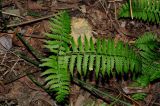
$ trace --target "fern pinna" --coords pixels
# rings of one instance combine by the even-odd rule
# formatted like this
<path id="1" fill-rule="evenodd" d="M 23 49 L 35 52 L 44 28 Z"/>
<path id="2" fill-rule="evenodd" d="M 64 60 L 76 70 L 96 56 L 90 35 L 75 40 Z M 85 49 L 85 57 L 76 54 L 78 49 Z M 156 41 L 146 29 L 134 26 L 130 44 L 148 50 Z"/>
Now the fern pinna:
<path id="1" fill-rule="evenodd" d="M 110 39 L 108 40 L 102 40 L 98 39 L 94 45 L 93 41 L 91 37 L 89 40 L 85 37 L 84 41 L 84 45 L 82 42 L 81 37 L 78 38 L 78 44 L 77 46 L 75 42 L 70 34 L 71 30 L 70 25 L 70 18 L 66 11 L 65 13 L 65 11 L 59 13 L 55 16 L 56 17 L 51 19 L 51 24 L 52 26 L 51 31 L 53 31 L 49 34 L 45 34 L 51 39 L 47 41 L 45 46 L 51 51 L 52 55 L 42 60 L 43 63 L 40 65 L 47 67 L 47 70 L 43 72 L 42 76 L 46 76 L 47 85 L 48 85 L 50 89 L 56 92 L 56 99 L 58 102 L 62 102 L 69 93 L 70 73 L 73 78 L 74 70 L 76 67 L 78 72 L 81 76 L 86 76 L 88 71 L 93 71 L 94 69 L 96 76 L 97 79 L 100 73 L 103 77 L 108 76 L 109 76 L 116 73 L 119 74 L 127 73 L 127 72 L 131 71 L 135 73 L 139 71 L 141 71 L 141 57 L 137 54 L 126 44 L 120 41 L 116 43 L 115 41 Z"/>
<path id="2" fill-rule="evenodd" d="M 131 3 L 130 3 L 129 4 L 129 0 L 128 1 L 128 2 L 124 4 L 122 6 L 120 9 L 119 13 L 119 17 L 123 17 L 127 18 L 131 17 L 131 10 L 132 12 L 133 18 L 134 18 L 145 21 L 157 23 L 160 23 L 160 1 L 156 0 L 131 0 Z M 129 5 L 131 4 L 131 6 Z"/>

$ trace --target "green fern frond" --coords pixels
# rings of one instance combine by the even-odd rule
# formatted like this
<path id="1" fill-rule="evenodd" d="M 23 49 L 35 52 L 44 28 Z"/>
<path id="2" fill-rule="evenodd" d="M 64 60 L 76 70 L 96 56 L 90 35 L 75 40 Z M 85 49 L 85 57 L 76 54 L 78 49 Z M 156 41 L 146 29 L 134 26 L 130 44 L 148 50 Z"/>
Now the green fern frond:
<path id="1" fill-rule="evenodd" d="M 144 100 L 147 95 L 146 93 L 135 93 L 137 94 L 133 94 L 132 97 L 134 100 Z"/>
<path id="2" fill-rule="evenodd" d="M 132 8 L 133 18 L 140 20 L 151 22 L 160 23 L 160 1 L 156 0 L 132 0 L 131 5 L 133 6 L 131 6 Z M 130 9 L 130 5 L 129 0 L 128 1 L 128 2 L 122 5 L 122 7 L 120 9 L 119 14 L 119 18 L 123 17 L 126 18 L 131 17 Z"/>
<path id="3" fill-rule="evenodd" d="M 152 49 L 157 49 L 159 45 L 157 40 L 158 40 L 157 36 L 154 34 L 150 32 L 147 32 L 145 33 L 136 40 L 136 46 L 140 49 L 146 51 L 148 51 L 149 48 L 149 50 Z"/>
<path id="4" fill-rule="evenodd" d="M 145 87 L 146 86 L 151 82 L 157 79 L 160 79 L 160 62 L 159 64 L 160 58 L 160 42 L 158 40 L 157 36 L 155 34 L 151 33 L 146 33 L 142 36 L 141 36 L 136 40 L 135 45 L 138 49 L 138 53 L 141 55 L 142 59 L 142 75 L 137 79 L 137 83 L 141 86 Z"/>
<path id="5" fill-rule="evenodd" d="M 157 36 L 155 34 L 151 33 L 145 33 L 145 34 L 137 39 L 135 45 L 139 50 L 140 55 L 144 58 L 143 59 L 142 61 L 146 63 L 151 62 L 151 63 L 155 61 L 160 59 L 160 50 L 159 52 L 160 46 L 160 42 L 158 40 Z"/>
<path id="6" fill-rule="evenodd" d="M 68 64 L 69 58 L 67 56 L 63 57 L 63 56 L 61 57 L 51 56 L 46 59 L 43 59 L 43 64 L 40 65 L 43 66 L 48 67 L 48 69 L 42 73 L 42 76 L 47 76 L 45 80 L 46 81 L 48 86 L 49 86 L 49 89 L 56 92 L 56 99 L 58 102 L 62 102 L 66 98 L 69 93 L 70 77 L 69 73 L 68 72 Z"/>
<path id="7" fill-rule="evenodd" d="M 69 94 L 69 89 L 70 75 L 71 73 L 71 77 L 74 77 L 75 69 L 77 69 L 78 73 L 83 77 L 87 76 L 87 73 L 91 71 L 95 71 L 95 75 L 97 79 L 101 74 L 104 78 L 107 74 L 108 77 L 115 74 L 115 73 L 121 75 L 124 73 L 133 72 L 131 73 L 135 73 L 142 71 L 143 76 L 145 73 L 147 77 L 142 77 L 136 82 L 142 83 L 145 87 L 149 82 L 154 80 L 160 77 L 158 76 L 159 70 L 155 71 L 155 68 L 159 67 L 158 60 L 157 59 L 159 55 L 159 43 L 156 37 L 149 33 L 147 33 L 143 36 L 138 39 L 135 44 L 136 49 L 131 48 L 127 43 L 125 44 L 120 41 L 116 42 L 112 39 L 104 40 L 97 39 L 94 44 L 92 37 L 88 40 L 86 36 L 85 36 L 83 44 L 81 37 L 79 37 L 76 44 L 74 40 L 70 35 L 70 20 L 69 15 L 65 12 L 61 12 L 56 17 L 52 19 L 51 23 L 53 28 L 51 34 L 46 35 L 51 39 L 47 41 L 45 46 L 54 54 L 47 58 L 42 60 L 42 66 L 48 67 L 46 68 L 48 69 L 41 74 L 46 77 L 47 84 L 50 89 L 55 91 L 57 96 L 56 97 L 57 102 L 63 101 L 65 97 Z M 151 75 L 152 71 L 156 73 Z M 154 64 L 150 67 L 152 62 Z"/>

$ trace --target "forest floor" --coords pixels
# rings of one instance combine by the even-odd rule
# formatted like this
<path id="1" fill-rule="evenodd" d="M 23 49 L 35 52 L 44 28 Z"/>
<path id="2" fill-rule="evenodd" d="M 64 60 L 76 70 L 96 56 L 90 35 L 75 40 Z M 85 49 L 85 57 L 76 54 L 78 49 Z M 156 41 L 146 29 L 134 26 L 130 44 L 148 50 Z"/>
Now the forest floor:
<path id="1" fill-rule="evenodd" d="M 40 53 L 46 55 L 43 42 L 46 38 L 45 33 L 49 33 L 50 31 L 49 19 L 55 15 L 58 12 L 62 10 L 68 10 L 72 18 L 72 33 L 75 38 L 77 34 L 82 35 L 92 36 L 96 39 L 97 38 L 103 39 L 112 38 L 126 42 L 134 41 L 137 37 L 141 35 L 145 32 L 154 32 L 158 35 L 160 35 L 160 26 L 144 22 L 127 19 L 118 19 L 117 15 L 120 7 L 127 0 L 2 0 L 2 11 L 3 17 L 5 21 L 5 25 L 4 32 L 0 32 L 0 94 L 0 106 L 57 106 L 56 101 L 40 87 L 34 84 L 31 79 L 33 78 L 40 82 L 44 83 L 44 79 L 40 75 L 41 70 L 29 62 L 28 62 L 22 58 L 17 54 L 19 51 L 23 52 L 23 57 L 27 56 L 34 59 L 34 57 L 16 36 L 16 33 L 22 33 L 24 39 L 28 41 L 28 43 Z M 160 106 L 160 82 L 158 82 L 151 84 L 143 90 L 147 91 L 148 95 L 143 101 L 137 101 L 133 100 L 130 96 L 124 92 L 122 88 L 126 87 L 132 80 L 126 81 L 115 81 L 115 79 L 111 79 L 110 81 L 103 86 L 100 83 L 97 88 L 111 95 L 116 98 L 120 99 L 126 102 L 133 104 L 133 106 Z M 71 87 L 71 91 L 68 104 L 71 106 L 106 106 L 110 104 L 117 106 L 126 106 L 115 101 L 114 102 L 108 97 L 102 100 L 96 96 L 77 85 L 72 83 Z M 96 81 L 91 81 L 92 85 L 94 85 Z"/>

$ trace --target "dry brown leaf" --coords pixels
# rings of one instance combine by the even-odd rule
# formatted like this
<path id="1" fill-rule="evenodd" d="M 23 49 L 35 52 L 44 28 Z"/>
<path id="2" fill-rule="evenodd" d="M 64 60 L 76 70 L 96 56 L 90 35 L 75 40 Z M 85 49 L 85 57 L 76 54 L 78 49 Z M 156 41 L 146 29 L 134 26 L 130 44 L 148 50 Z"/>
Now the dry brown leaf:
<path id="1" fill-rule="evenodd" d="M 12 48 L 12 37 L 9 35 L 6 34 L 0 37 L 0 52 L 3 52 L 1 53 L 8 51 Z"/>

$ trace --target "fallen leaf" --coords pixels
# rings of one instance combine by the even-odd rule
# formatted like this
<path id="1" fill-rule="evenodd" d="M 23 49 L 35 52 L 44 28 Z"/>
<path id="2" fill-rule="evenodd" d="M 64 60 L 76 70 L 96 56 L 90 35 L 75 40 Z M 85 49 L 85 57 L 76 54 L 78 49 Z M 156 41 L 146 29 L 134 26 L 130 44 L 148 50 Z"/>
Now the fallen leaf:
<path id="1" fill-rule="evenodd" d="M 11 36 L 6 34 L 6 35 L 1 36 L 0 39 L 0 52 L 3 52 L 1 53 L 9 51 L 12 47 L 12 37 Z"/>

